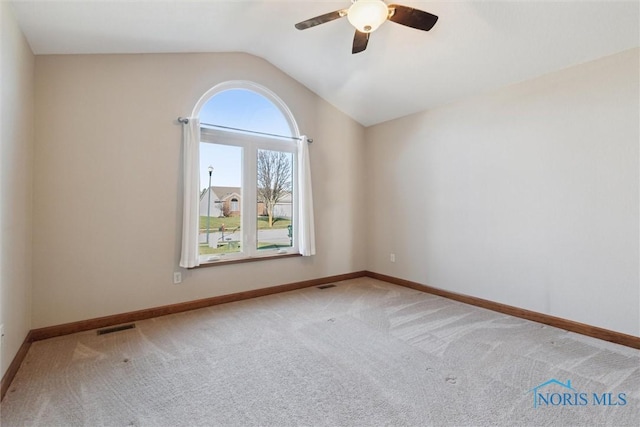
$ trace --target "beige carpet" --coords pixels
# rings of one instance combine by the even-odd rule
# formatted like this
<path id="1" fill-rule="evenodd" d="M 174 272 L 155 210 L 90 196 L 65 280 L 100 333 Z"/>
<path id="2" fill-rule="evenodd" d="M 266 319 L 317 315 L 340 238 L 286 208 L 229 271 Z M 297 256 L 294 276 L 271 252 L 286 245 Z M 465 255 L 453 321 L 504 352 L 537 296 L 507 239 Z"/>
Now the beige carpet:
<path id="1" fill-rule="evenodd" d="M 135 323 L 137 328 L 101 336 L 92 331 L 34 343 L 1 406 L 2 426 L 262 426 L 495 425 L 638 425 L 640 414 L 640 351 L 470 306 L 371 279 L 363 278 L 338 283 L 336 287 L 323 290 L 313 288 L 244 301 Z M 550 380 L 558 380 L 538 390 L 552 400 L 534 407 L 534 394 L 529 390 Z M 565 404 L 554 405 L 554 393 L 560 399 L 566 392 Z M 613 406 L 602 403 L 621 403 L 619 393 L 627 404 Z"/>

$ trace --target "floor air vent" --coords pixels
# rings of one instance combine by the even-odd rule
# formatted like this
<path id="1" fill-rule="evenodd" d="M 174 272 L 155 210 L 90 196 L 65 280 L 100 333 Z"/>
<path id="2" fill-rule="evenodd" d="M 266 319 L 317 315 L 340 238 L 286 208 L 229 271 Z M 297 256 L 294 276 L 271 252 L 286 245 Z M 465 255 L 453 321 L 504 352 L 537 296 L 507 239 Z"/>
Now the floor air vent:
<path id="1" fill-rule="evenodd" d="M 327 285 L 318 286 L 317 288 L 322 290 L 335 287 L 337 286 L 333 284 L 329 284 Z"/>
<path id="2" fill-rule="evenodd" d="M 97 330 L 97 335 L 102 335 L 111 333 L 135 328 L 135 324 L 131 323 L 133 324 L 128 324 Z"/>

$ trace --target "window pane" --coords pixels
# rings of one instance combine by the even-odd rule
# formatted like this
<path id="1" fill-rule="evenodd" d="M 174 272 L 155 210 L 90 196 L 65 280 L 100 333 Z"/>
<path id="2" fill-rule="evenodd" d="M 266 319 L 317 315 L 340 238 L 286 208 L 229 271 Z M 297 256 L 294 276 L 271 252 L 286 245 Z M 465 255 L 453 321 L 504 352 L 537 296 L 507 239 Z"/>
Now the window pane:
<path id="1" fill-rule="evenodd" d="M 244 89 L 231 89 L 217 94 L 207 102 L 200 113 L 200 122 L 247 130 L 283 135 L 291 135 L 292 131 L 287 120 L 280 110 L 267 98 L 253 91 Z"/>
<path id="2" fill-rule="evenodd" d="M 200 216 L 199 255 L 220 255 L 241 252 L 242 235 L 241 220 L 242 191 L 241 187 L 242 177 L 242 148 L 238 147 L 207 143 L 200 143 L 200 180 L 202 188 L 200 198 L 199 212 Z M 214 167 L 210 176 L 209 172 L 209 166 Z"/>
<path id="3" fill-rule="evenodd" d="M 293 193 L 292 181 L 293 177 L 293 153 L 264 150 L 257 150 L 257 196 L 258 200 L 257 211 L 258 216 L 257 221 L 258 236 L 257 249 L 262 250 L 292 247 Z"/>

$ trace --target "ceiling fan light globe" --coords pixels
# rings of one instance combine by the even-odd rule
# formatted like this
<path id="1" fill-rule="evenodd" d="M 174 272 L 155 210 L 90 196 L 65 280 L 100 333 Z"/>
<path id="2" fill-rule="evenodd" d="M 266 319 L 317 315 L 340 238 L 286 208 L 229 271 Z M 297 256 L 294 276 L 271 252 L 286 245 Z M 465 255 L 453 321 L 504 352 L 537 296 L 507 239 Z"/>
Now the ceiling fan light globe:
<path id="1" fill-rule="evenodd" d="M 358 0 L 352 4 L 348 11 L 347 17 L 350 23 L 360 32 L 369 33 L 376 30 L 387 18 L 389 14 L 387 5 L 382 0 Z"/>

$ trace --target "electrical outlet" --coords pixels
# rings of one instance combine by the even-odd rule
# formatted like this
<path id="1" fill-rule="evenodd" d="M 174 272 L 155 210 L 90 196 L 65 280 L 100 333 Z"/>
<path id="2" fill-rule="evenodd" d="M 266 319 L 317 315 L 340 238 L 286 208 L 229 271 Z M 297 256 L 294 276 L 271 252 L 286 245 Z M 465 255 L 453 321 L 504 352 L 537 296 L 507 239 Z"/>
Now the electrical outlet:
<path id="1" fill-rule="evenodd" d="M 173 280 L 174 284 L 180 284 L 182 281 L 182 276 L 181 272 L 174 272 Z"/>
<path id="2" fill-rule="evenodd" d="M 395 263 L 396 259 L 395 255 L 396 254 L 392 253 L 390 255 L 390 262 Z"/>

